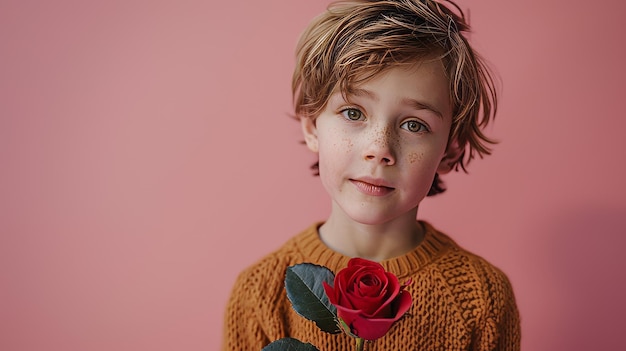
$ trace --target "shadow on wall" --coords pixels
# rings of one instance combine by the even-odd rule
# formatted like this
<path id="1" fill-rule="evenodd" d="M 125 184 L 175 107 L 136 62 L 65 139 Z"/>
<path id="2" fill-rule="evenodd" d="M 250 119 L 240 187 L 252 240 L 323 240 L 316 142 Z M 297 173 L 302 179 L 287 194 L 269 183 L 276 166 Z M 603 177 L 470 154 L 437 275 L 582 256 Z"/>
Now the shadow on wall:
<path id="1" fill-rule="evenodd" d="M 538 281 L 536 300 L 539 304 L 546 304 L 543 314 L 551 312 L 557 315 L 549 316 L 538 316 L 540 321 L 545 317 L 555 323 L 544 337 L 545 345 L 550 343 L 554 346 L 553 350 L 597 350 L 622 349 L 625 342 L 623 336 L 626 313 L 626 256 L 623 251 L 626 246 L 626 208 L 617 209 L 613 208 L 589 207 L 589 208 L 565 212 L 563 216 L 558 216 L 547 219 L 546 225 L 538 229 L 543 233 L 534 233 L 536 253 L 528 252 L 529 259 L 538 258 L 535 263 L 539 277 L 544 277 Z M 533 310 L 542 311 L 541 310 L 533 306 Z"/>

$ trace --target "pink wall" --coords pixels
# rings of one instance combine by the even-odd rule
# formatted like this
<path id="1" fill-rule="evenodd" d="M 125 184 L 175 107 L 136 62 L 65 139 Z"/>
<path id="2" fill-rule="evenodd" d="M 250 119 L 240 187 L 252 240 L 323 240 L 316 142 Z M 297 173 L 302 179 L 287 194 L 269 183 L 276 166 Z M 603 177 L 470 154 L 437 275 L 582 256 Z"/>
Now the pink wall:
<path id="1" fill-rule="evenodd" d="M 327 215 L 327 197 L 307 169 L 313 158 L 300 144 L 299 127 L 287 117 L 291 110 L 290 81 L 295 41 L 308 20 L 324 8 L 328 1 L 91 1 L 35 1 L 1 0 L 0 9 L 0 350 L 217 350 L 220 343 L 223 308 L 236 273 L 304 227 Z M 471 164 L 470 175 L 447 176 L 449 192 L 424 204 L 420 215 L 454 236 L 459 242 L 500 266 L 513 281 L 523 320 L 523 349 L 539 351 L 616 349 L 621 346 L 626 291 L 624 247 L 626 220 L 624 87 L 626 76 L 622 1 L 467 0 L 458 2 L 471 10 L 475 44 L 495 65 L 503 81 L 501 111 L 491 134 L 502 140 L 492 157 Z"/>

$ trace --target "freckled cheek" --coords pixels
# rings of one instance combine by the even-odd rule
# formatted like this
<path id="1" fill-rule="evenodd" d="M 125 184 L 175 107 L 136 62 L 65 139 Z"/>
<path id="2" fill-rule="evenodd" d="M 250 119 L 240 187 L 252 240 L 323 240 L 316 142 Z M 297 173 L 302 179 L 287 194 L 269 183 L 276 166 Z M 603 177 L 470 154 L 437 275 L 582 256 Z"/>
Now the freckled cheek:
<path id="1" fill-rule="evenodd" d="M 341 180 L 343 180 L 344 170 L 341 166 L 344 160 L 340 158 L 334 157 L 338 154 L 334 153 L 329 155 L 323 159 L 320 154 L 320 164 L 319 173 L 320 179 L 323 185 L 330 194 L 334 192 L 342 192 Z"/>
<path id="2" fill-rule="evenodd" d="M 407 159 L 408 163 L 412 164 L 422 161 L 424 157 L 424 153 L 422 152 L 412 152 L 408 154 Z"/>
<path id="3" fill-rule="evenodd" d="M 353 137 L 351 137 L 345 130 L 337 130 L 333 130 L 329 136 L 328 140 L 332 146 L 333 152 L 343 152 L 347 153 L 351 152 L 354 147 L 354 142 Z"/>
<path id="4" fill-rule="evenodd" d="M 437 156 L 440 154 L 434 150 L 424 149 L 419 150 L 411 150 L 404 154 L 403 159 L 406 164 L 414 167 L 418 167 L 422 168 L 424 167 L 429 168 L 434 167 L 438 167 L 442 156 Z"/>
<path id="5" fill-rule="evenodd" d="M 342 147 L 345 151 L 347 153 L 351 152 L 354 146 L 353 139 L 345 136 L 341 139 L 342 141 Z"/>
<path id="6" fill-rule="evenodd" d="M 319 138 L 320 143 L 319 162 L 320 167 L 319 171 L 321 180 L 326 189 L 331 192 L 342 192 L 341 181 L 345 175 L 345 168 L 348 159 L 346 154 L 350 153 L 354 146 L 352 138 L 340 129 L 333 129 Z"/>

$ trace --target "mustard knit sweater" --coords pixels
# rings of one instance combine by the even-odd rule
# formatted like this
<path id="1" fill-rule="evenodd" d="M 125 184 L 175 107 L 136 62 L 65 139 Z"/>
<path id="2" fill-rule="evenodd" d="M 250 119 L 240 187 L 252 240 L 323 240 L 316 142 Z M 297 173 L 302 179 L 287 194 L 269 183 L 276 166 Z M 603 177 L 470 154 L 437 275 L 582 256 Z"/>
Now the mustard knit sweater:
<path id="1" fill-rule="evenodd" d="M 511 286 L 505 274 L 485 260 L 462 249 L 447 236 L 439 232 L 426 222 L 421 222 L 426 230 L 425 238 L 419 246 L 406 255 L 381 262 L 385 269 L 397 275 L 401 282 L 412 279 L 413 283 L 407 287 L 413 298 L 413 305 L 405 317 L 394 325 L 387 335 L 366 345 L 367 351 L 386 350 L 414 350 L 419 351 L 442 350 L 520 350 L 520 333 L 519 316 Z M 276 251 L 241 273 L 236 282 L 227 306 L 224 327 L 223 351 L 259 351 L 270 342 L 288 336 L 313 344 L 321 351 L 342 351 L 355 350 L 354 340 L 344 334 L 333 335 L 322 332 L 311 322 L 298 315 L 292 308 L 284 289 L 285 272 L 287 267 L 299 263 L 307 262 L 325 266 L 336 273 L 347 265 L 349 258 L 331 250 L 319 239 L 317 223 L 293 238 Z"/>

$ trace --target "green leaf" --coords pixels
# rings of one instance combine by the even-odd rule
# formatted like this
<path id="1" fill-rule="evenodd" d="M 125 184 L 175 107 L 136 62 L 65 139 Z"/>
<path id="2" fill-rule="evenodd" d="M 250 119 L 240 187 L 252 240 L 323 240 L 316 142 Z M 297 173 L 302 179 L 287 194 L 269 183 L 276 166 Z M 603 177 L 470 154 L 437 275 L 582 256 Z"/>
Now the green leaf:
<path id="1" fill-rule="evenodd" d="M 303 343 L 297 339 L 291 338 L 282 338 L 271 343 L 264 347 L 261 351 L 320 351 L 316 347 L 309 343 Z"/>
<path id="2" fill-rule="evenodd" d="M 332 334 L 336 334 L 341 332 L 336 320 L 336 307 L 331 304 L 323 288 L 322 282 L 333 283 L 334 275 L 328 268 L 308 263 L 302 263 L 287 268 L 285 281 L 285 285 L 288 297 L 295 311 L 305 318 L 315 322 L 318 327 L 323 331 Z"/>

